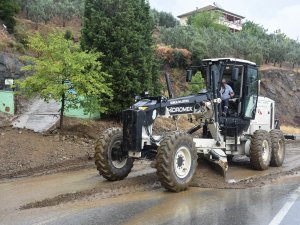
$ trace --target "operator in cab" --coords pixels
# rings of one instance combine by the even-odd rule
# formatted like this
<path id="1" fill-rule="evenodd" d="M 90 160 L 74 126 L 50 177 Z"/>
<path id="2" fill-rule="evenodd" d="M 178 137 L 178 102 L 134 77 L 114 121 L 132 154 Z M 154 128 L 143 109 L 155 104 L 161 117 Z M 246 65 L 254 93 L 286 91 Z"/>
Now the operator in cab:
<path id="1" fill-rule="evenodd" d="M 229 99 L 233 97 L 234 97 L 235 94 L 231 86 L 227 84 L 227 83 L 226 79 L 222 79 L 221 90 L 220 89 L 221 94 L 222 104 L 222 115 L 225 116 L 227 115 L 229 103 Z"/>

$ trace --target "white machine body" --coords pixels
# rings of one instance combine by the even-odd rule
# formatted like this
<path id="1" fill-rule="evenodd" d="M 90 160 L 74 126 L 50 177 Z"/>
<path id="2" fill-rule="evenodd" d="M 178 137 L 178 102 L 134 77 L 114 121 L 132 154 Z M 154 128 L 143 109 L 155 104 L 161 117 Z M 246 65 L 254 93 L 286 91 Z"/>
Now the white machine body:
<path id="1" fill-rule="evenodd" d="M 255 119 L 251 121 L 248 132 L 247 133 L 251 135 L 257 130 L 264 130 L 269 131 L 273 129 L 274 129 L 275 123 L 275 102 L 272 100 L 266 97 L 259 96 L 258 99 L 257 107 L 256 112 Z"/>

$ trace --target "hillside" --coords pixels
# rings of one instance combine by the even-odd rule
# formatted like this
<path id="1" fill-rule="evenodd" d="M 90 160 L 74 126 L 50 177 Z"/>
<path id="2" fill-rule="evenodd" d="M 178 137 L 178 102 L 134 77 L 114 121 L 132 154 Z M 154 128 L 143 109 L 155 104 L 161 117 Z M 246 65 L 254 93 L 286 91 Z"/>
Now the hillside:
<path id="1" fill-rule="evenodd" d="M 276 101 L 276 117 L 281 120 L 282 124 L 294 126 L 300 126 L 300 108 L 298 107 L 300 104 L 300 73 L 295 69 L 291 69 L 293 65 L 287 64 L 285 68 L 273 67 L 272 63 L 261 66 L 262 81 L 261 86 L 261 95 L 269 97 Z M 36 24 L 29 20 L 25 19 L 24 15 L 20 14 L 17 18 L 16 32 L 15 35 L 9 35 L 3 27 L 0 20 L 0 73 L 2 77 L 13 77 L 16 75 L 23 75 L 20 71 L 21 65 L 19 59 L 18 61 L 19 56 L 25 53 L 24 46 L 24 38 L 30 33 L 38 31 L 46 34 L 53 31 L 53 29 L 58 29 L 64 32 L 68 30 L 72 32 L 75 41 L 79 41 L 80 36 L 81 22 L 78 18 L 67 22 L 65 27 L 62 27 L 58 20 L 54 19 L 47 24 L 41 23 L 36 28 Z M 162 53 L 158 51 L 158 56 L 162 63 L 166 65 L 166 58 L 170 65 L 171 64 L 177 63 L 177 66 L 162 66 L 161 75 L 161 80 L 163 84 L 163 89 L 165 96 L 167 94 L 164 82 L 164 74 L 166 71 L 170 73 L 172 85 L 176 96 L 181 95 L 187 91 L 187 85 L 185 82 L 185 70 L 178 67 L 180 60 L 184 60 L 184 65 L 191 60 L 191 55 L 181 57 L 177 62 L 174 62 L 174 57 L 172 63 L 170 63 L 170 55 L 168 55 L 172 48 L 159 46 L 158 48 L 165 52 Z M 156 41 L 159 41 L 160 32 L 158 28 L 154 34 Z M 176 48 L 172 56 L 176 56 L 175 52 L 179 49 Z M 185 49 L 181 55 L 185 54 Z M 186 67 L 181 65 L 181 68 Z M 7 54 L 8 52 L 12 54 Z"/>
<path id="2" fill-rule="evenodd" d="M 276 104 L 276 116 L 281 122 L 283 124 L 295 126 L 300 126 L 300 76 L 299 72 L 289 69 L 285 69 L 274 68 L 270 69 L 261 69 L 261 95 L 268 97 L 275 100 Z"/>

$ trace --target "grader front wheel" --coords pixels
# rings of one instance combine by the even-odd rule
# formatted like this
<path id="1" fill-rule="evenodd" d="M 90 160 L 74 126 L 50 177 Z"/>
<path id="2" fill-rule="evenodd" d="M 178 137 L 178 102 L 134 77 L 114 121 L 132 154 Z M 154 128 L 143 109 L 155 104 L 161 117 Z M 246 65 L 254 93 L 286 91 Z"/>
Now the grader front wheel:
<path id="1" fill-rule="evenodd" d="M 197 154 L 193 140 L 189 135 L 180 133 L 181 134 L 173 134 L 166 137 L 160 144 L 157 155 L 157 161 L 156 165 L 158 178 L 162 185 L 164 187 L 168 190 L 174 192 L 178 192 L 183 191 L 187 189 L 191 181 L 197 166 Z"/>
<path id="2" fill-rule="evenodd" d="M 123 154 L 121 149 L 123 138 L 123 134 L 122 129 L 118 128 L 112 128 L 107 130 L 101 135 L 96 144 L 95 149 L 95 163 L 100 174 L 106 179 L 110 181 L 114 181 L 121 180 L 128 176 L 133 166 L 134 159 L 128 157 L 128 155 Z"/>

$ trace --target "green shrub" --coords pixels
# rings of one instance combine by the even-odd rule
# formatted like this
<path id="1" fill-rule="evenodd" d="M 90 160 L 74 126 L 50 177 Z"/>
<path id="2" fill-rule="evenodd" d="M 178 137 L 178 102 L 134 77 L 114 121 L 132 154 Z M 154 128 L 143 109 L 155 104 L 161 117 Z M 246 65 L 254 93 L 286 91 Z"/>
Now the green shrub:
<path id="1" fill-rule="evenodd" d="M 68 40 L 73 40 L 74 38 L 72 31 L 68 30 L 66 30 L 64 36 L 65 39 Z"/>
<path id="2" fill-rule="evenodd" d="M 15 43 L 15 47 L 16 51 L 22 54 L 25 54 L 26 52 L 25 46 L 21 43 Z"/>
<path id="3" fill-rule="evenodd" d="M 14 35 L 17 42 L 23 45 L 24 48 L 27 48 L 28 44 L 28 33 L 24 30 L 26 29 L 17 26 L 15 30 L 15 34 Z"/>

